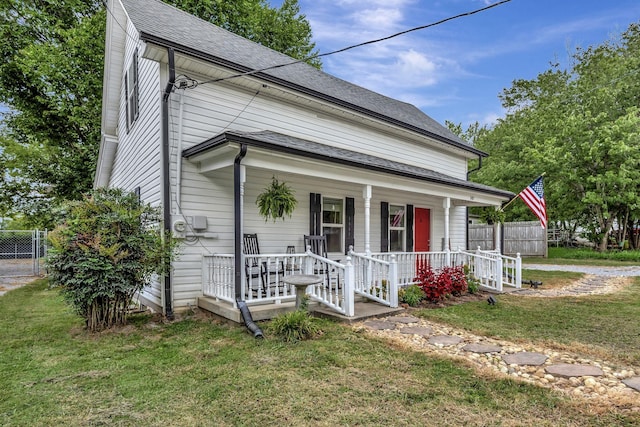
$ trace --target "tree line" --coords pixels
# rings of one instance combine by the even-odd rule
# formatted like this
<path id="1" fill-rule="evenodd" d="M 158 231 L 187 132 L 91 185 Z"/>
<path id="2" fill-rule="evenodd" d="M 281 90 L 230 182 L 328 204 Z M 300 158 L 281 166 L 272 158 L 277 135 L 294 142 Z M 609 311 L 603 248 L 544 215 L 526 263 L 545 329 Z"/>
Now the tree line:
<path id="1" fill-rule="evenodd" d="M 106 17 L 109 12 L 102 1 L 82 0 L 0 0 L 0 126 L 0 218 L 13 217 L 26 227 L 53 228 L 56 210 L 65 200 L 79 200 L 92 189 L 100 138 L 101 109 Z M 233 32 L 298 59 L 305 59 L 316 53 L 310 25 L 300 10 L 297 0 L 285 0 L 279 8 L 271 8 L 266 0 L 221 1 L 215 0 L 164 0 L 166 2 Z M 312 66 L 321 67 L 319 58 L 307 60 Z"/>
<path id="2" fill-rule="evenodd" d="M 549 223 L 571 232 L 579 231 L 604 251 L 614 241 L 618 247 L 639 248 L 640 212 L 640 23 L 634 23 L 619 36 L 593 47 L 576 49 L 571 56 L 572 62 L 566 69 L 555 63 L 532 80 L 516 80 L 499 95 L 507 114 L 492 127 L 474 124 L 465 130 L 459 125 L 448 123 L 450 128 L 473 142 L 476 147 L 490 154 L 479 170 L 470 174 L 472 180 L 510 190 L 517 194 L 538 176 L 545 171 L 545 197 Z M 524 203 L 514 203 L 503 212 L 507 221 L 533 218 Z"/>

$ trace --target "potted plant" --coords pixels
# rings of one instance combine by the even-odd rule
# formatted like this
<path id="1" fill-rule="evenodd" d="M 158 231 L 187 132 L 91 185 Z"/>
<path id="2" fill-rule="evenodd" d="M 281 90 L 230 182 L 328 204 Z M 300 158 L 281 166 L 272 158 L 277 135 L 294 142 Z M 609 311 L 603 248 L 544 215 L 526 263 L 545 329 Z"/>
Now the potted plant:
<path id="1" fill-rule="evenodd" d="M 284 221 L 285 215 L 291 217 L 297 205 L 297 201 L 294 195 L 294 191 L 284 182 L 280 182 L 273 176 L 272 181 L 270 185 L 264 189 L 264 191 L 258 195 L 256 202 L 259 210 L 259 214 L 265 218 L 266 221 L 272 218 L 274 222 L 281 217 Z"/>

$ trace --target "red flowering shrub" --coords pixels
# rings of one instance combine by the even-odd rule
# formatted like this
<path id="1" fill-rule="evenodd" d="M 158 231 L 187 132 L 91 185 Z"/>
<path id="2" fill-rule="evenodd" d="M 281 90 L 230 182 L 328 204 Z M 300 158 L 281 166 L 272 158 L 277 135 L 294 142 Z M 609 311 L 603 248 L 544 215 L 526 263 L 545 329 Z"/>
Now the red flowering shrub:
<path id="1" fill-rule="evenodd" d="M 418 285 L 425 293 L 425 299 L 432 302 L 436 302 L 444 298 L 449 295 L 459 296 L 467 291 L 467 280 L 462 267 L 444 267 L 438 272 L 434 271 L 430 265 L 418 270 L 418 276 L 414 279 Z"/>
<path id="2" fill-rule="evenodd" d="M 446 282 L 446 285 L 443 283 L 453 296 L 459 296 L 466 292 L 468 288 L 468 285 L 464 269 L 461 265 L 456 267 L 444 267 L 440 272 L 438 277 L 440 281 Z"/>

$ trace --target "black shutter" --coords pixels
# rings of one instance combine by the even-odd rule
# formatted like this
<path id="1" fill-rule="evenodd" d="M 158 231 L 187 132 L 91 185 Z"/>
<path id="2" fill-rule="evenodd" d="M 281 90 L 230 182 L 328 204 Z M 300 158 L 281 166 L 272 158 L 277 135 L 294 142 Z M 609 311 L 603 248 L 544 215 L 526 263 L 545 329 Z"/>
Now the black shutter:
<path id="1" fill-rule="evenodd" d="M 381 202 L 381 252 L 388 252 L 389 250 L 389 202 Z"/>
<path id="2" fill-rule="evenodd" d="M 413 231 L 414 221 L 414 205 L 407 205 L 406 208 L 406 252 L 413 252 L 414 241 L 413 240 L 414 235 Z"/>
<path id="3" fill-rule="evenodd" d="M 347 254 L 350 246 L 355 246 L 355 226 L 354 222 L 355 212 L 355 207 L 354 198 L 346 197 L 346 205 L 345 209 L 346 213 L 345 234 L 345 254 Z"/>
<path id="4" fill-rule="evenodd" d="M 321 235 L 321 194 L 317 193 L 310 193 L 310 212 L 309 216 L 310 220 L 309 235 Z"/>

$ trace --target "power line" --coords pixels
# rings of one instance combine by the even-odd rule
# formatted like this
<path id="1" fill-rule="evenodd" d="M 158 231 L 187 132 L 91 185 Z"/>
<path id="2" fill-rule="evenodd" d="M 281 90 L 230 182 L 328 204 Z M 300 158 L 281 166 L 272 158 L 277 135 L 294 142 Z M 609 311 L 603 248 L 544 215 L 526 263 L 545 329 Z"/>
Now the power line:
<path id="1" fill-rule="evenodd" d="M 108 5 L 108 0 L 102 0 L 102 3 L 109 14 L 113 19 L 116 23 L 133 42 L 137 43 L 139 42 L 138 38 L 131 35 L 127 30 L 119 21 L 111 10 Z"/>
<path id="2" fill-rule="evenodd" d="M 360 43 L 348 46 L 334 51 L 312 55 L 304 58 L 286 63 L 271 66 L 240 73 L 230 76 L 200 82 L 197 84 L 203 84 L 214 83 L 255 74 L 304 62 L 314 59 L 328 56 L 347 51 L 355 48 L 377 43 L 391 39 L 402 35 L 421 30 L 440 25 L 449 21 L 473 15 L 502 5 L 512 0 L 502 0 L 498 2 L 472 11 L 466 12 L 453 16 L 428 24 L 416 27 L 406 30 L 381 38 Z"/>

